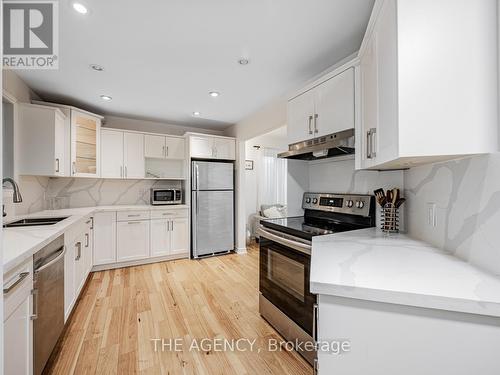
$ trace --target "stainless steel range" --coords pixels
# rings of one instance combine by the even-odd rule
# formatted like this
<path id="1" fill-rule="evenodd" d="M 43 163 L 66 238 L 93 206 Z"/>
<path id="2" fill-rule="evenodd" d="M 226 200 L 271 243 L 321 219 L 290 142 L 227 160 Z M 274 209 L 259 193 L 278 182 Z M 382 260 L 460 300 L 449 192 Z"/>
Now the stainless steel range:
<path id="1" fill-rule="evenodd" d="M 316 342 L 316 296 L 310 292 L 309 288 L 312 240 L 314 236 L 367 228 L 375 226 L 375 204 L 374 197 L 367 195 L 312 193 L 304 193 L 302 205 L 305 211 L 304 216 L 261 220 L 259 229 L 260 239 L 260 292 L 259 307 L 260 313 L 287 341 Z M 316 350 L 298 350 L 311 364 L 315 365 Z"/>

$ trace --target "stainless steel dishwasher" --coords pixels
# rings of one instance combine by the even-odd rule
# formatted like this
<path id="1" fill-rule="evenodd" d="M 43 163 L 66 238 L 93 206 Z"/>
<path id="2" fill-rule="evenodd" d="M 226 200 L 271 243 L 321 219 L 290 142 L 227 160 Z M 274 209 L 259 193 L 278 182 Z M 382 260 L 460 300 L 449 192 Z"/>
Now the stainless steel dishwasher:
<path id="1" fill-rule="evenodd" d="M 66 250 L 64 244 L 64 237 L 61 236 L 37 252 L 34 256 L 34 322 L 33 326 L 34 358 L 34 375 L 41 374 L 61 334 L 64 327 L 64 255 Z"/>

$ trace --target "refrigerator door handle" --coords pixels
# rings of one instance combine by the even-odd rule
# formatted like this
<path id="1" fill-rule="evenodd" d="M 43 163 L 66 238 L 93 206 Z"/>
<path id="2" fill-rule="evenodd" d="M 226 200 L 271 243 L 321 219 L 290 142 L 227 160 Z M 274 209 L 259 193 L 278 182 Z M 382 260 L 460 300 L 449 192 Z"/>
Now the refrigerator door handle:
<path id="1" fill-rule="evenodd" d="M 198 203 L 198 192 L 193 191 L 192 194 L 192 210 L 195 212 L 192 216 L 192 233 L 193 247 L 192 245 L 193 253 L 193 257 L 197 257 L 197 226 L 196 219 L 197 221 Z"/>
<path id="2" fill-rule="evenodd" d="M 198 192 L 199 188 L 199 165 L 197 164 L 195 165 L 196 173 L 196 189 Z"/>

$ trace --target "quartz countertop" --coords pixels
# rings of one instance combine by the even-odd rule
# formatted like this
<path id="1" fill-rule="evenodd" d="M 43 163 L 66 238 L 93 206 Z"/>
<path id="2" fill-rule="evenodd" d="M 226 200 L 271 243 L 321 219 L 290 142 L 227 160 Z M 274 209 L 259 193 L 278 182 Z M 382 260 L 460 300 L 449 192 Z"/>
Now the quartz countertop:
<path id="1" fill-rule="evenodd" d="M 170 210 L 187 209 L 189 205 L 165 205 L 161 206 L 141 205 L 117 205 L 113 206 L 102 206 L 53 210 L 46 210 L 35 213 L 13 217 L 3 222 L 6 223 L 12 222 L 21 219 L 32 217 L 62 217 L 67 216 L 69 217 L 53 225 L 45 226 L 37 226 L 14 228 L 3 228 L 3 272 L 5 273 L 13 269 L 46 245 L 64 233 L 71 227 L 87 219 L 96 212 L 115 211 L 145 210 L 149 211 L 158 210 Z"/>
<path id="2" fill-rule="evenodd" d="M 412 239 L 403 234 L 394 234 L 388 235 L 375 228 L 371 228 L 329 235 L 313 237 L 312 247 L 310 287 L 312 293 L 329 295 L 412 306 L 462 312 L 500 317 L 500 278 L 476 267 L 447 252 L 436 248 L 424 242 Z"/>

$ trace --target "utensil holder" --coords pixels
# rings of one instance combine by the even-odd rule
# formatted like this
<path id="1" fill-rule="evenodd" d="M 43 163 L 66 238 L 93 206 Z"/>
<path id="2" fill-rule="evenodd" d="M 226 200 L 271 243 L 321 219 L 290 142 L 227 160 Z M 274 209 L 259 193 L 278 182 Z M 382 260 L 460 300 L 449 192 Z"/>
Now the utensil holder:
<path id="1" fill-rule="evenodd" d="M 399 233 L 399 209 L 392 203 L 387 203 L 382 207 L 381 214 L 381 230 L 386 233 Z"/>

